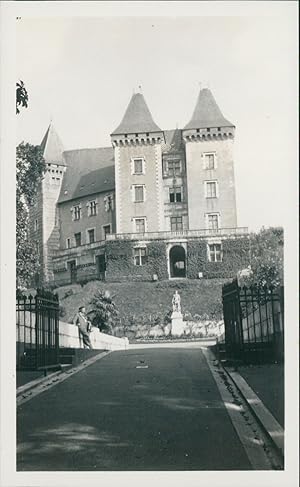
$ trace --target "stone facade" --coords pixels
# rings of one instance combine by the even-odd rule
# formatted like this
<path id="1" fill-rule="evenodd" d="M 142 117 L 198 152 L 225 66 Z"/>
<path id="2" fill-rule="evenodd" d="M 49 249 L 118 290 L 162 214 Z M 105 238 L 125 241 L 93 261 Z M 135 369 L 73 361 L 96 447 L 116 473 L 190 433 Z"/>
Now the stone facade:
<path id="1" fill-rule="evenodd" d="M 207 228 L 208 224 L 208 219 L 209 215 L 218 215 L 218 226 L 222 228 L 235 228 L 237 224 L 235 190 L 233 160 L 233 131 L 219 134 L 215 128 L 217 134 L 210 134 L 211 136 L 216 135 L 216 138 L 207 139 L 207 133 L 198 139 L 187 139 L 189 131 L 185 131 L 184 136 L 186 140 L 187 176 L 187 183 L 189 190 L 189 229 Z M 216 191 L 216 198 L 213 192 L 209 193 L 208 184 L 211 182 L 216 183 L 212 191 Z M 209 165 L 210 158 L 212 158 L 211 169 Z"/>
<path id="2" fill-rule="evenodd" d="M 222 115 L 209 89 L 200 92 L 191 121 L 182 129 L 162 131 L 155 123 L 142 94 L 134 94 L 119 126 L 111 135 L 112 148 L 86 149 L 65 152 L 51 124 L 41 144 L 47 165 L 47 170 L 38 195 L 37 205 L 30 210 L 31 234 L 39 249 L 44 281 L 54 281 L 58 284 L 83 281 L 95 278 L 113 280 L 146 280 L 176 278 L 232 277 L 240 267 L 248 264 L 247 229 L 237 227 L 233 153 L 235 126 Z"/>
<path id="3" fill-rule="evenodd" d="M 71 248 L 76 246 L 75 238 L 75 234 L 81 233 L 81 245 L 90 244 L 93 239 L 98 242 L 106 239 L 106 233 L 116 233 L 115 215 L 114 192 L 110 191 L 86 196 L 62 203 L 58 205 L 60 236 L 60 249 L 64 249 Z M 74 207 L 80 207 L 80 218 L 77 220 L 74 219 Z M 111 207 L 107 209 L 106 202 L 107 197 L 111 197 Z M 89 232 L 94 229 L 93 236 Z M 95 210 L 91 211 L 94 206 Z"/>
<path id="4" fill-rule="evenodd" d="M 162 185 L 161 144 L 157 143 L 149 144 L 139 144 L 135 143 L 131 145 L 119 146 L 115 147 L 115 163 L 116 183 L 116 200 L 117 222 L 118 233 L 132 233 L 136 232 L 136 219 L 145 219 L 145 232 L 151 232 L 164 230 L 163 214 Z M 135 161 L 140 161 L 142 167 L 140 172 L 135 171 Z M 136 188 L 139 188 L 141 194 L 136 199 Z"/>

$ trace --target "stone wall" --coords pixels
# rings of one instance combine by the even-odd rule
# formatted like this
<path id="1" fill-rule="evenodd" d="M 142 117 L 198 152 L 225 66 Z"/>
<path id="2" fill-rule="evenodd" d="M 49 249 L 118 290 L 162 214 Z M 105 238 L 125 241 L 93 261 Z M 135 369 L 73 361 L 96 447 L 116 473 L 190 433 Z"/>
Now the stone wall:
<path id="1" fill-rule="evenodd" d="M 189 214 L 189 230 L 207 228 L 207 224 L 205 216 L 208 213 L 220 213 L 219 227 L 224 228 L 233 228 L 237 226 L 236 204 L 233 157 L 233 147 L 234 141 L 232 137 L 224 140 L 210 140 L 190 142 L 186 142 L 186 155 L 187 175 Z M 218 183 L 218 190 L 219 194 L 217 198 L 205 198 L 205 181 L 216 180 Z M 205 169 L 204 162 L 204 153 L 214 153 L 216 157 L 216 169 Z"/>
<path id="2" fill-rule="evenodd" d="M 162 163 L 161 146 L 158 142 L 154 144 L 136 145 L 131 145 L 115 148 L 115 165 L 116 187 L 117 223 L 117 233 L 131 233 L 135 231 L 135 225 L 134 218 L 146 218 L 146 231 L 151 232 L 164 230 L 164 224 L 162 186 Z M 144 194 L 145 198 L 144 202 L 134 202 L 134 185 L 144 185 L 145 190 Z M 133 163 L 132 158 L 142 158 L 144 161 L 144 174 L 133 174 Z"/>
<path id="3" fill-rule="evenodd" d="M 124 337 L 121 338 L 105 334 L 99 331 L 99 329 L 94 327 L 90 335 L 91 342 L 94 349 L 111 350 L 124 350 L 128 348 L 128 339 Z M 80 337 L 79 328 L 75 325 L 59 321 L 59 348 L 84 348 L 82 338 Z M 25 325 L 17 336 L 17 343 L 34 344 L 35 340 L 35 313 L 25 312 L 22 318 L 22 325 Z M 21 320 L 17 318 L 17 323 Z"/>
<path id="4" fill-rule="evenodd" d="M 66 240 L 70 238 L 71 247 L 75 247 L 75 243 L 74 234 L 81 232 L 81 242 L 83 245 L 89 243 L 87 233 L 88 229 L 95 229 L 95 241 L 105 240 L 103 226 L 107 225 L 111 225 L 111 233 L 116 232 L 115 223 L 115 209 L 106 211 L 105 206 L 105 197 L 110 194 L 114 195 L 114 191 L 110 191 L 106 193 L 100 193 L 83 197 L 79 199 L 65 202 L 59 204 L 60 236 L 60 249 L 67 249 Z M 81 219 L 74 221 L 72 217 L 72 210 L 73 206 L 81 204 Z M 88 209 L 88 203 L 94 200 L 97 202 L 97 214 L 95 215 L 89 216 Z"/>
<path id="5" fill-rule="evenodd" d="M 90 338 L 92 345 L 94 349 L 105 350 L 126 350 L 128 347 L 128 339 L 124 337 L 125 338 L 120 338 L 105 334 L 100 332 L 98 328 L 94 328 L 90 334 Z M 59 342 L 60 348 L 84 348 L 82 339 L 80 336 L 79 329 L 76 325 L 65 323 L 60 321 L 59 326 Z"/>
<path id="6" fill-rule="evenodd" d="M 42 228 L 43 234 L 42 238 L 43 254 L 43 266 L 44 280 L 48 281 L 53 279 L 52 258 L 53 250 L 59 248 L 59 238 L 58 221 L 57 206 L 56 204 L 59 196 L 63 175 L 64 168 L 53 164 L 49 166 L 52 169 L 48 169 L 42 182 L 42 205 L 43 217 Z"/>
<path id="7" fill-rule="evenodd" d="M 152 281 L 155 275 L 158 280 L 169 279 L 169 252 L 173 245 L 182 245 L 186 253 L 186 277 L 190 279 L 199 279 L 199 272 L 203 278 L 230 278 L 236 276 L 237 271 L 249 265 L 249 239 L 247 235 L 238 237 L 190 238 L 182 242 L 163 240 L 142 241 L 132 240 L 108 240 L 100 247 L 96 244 L 90 248 L 86 247 L 71 249 L 62 253 L 59 257 L 55 258 L 54 269 L 54 279 L 58 286 L 70 283 L 70 272 L 66 263 L 71 260 L 76 260 L 77 270 L 77 282 L 84 282 L 98 278 L 113 282 L 130 280 L 135 281 Z M 209 261 L 208 245 L 212 243 L 222 244 L 222 261 L 218 262 Z M 141 265 L 134 265 L 134 248 L 146 248 L 147 256 L 146 261 Z M 106 275 L 99 275 L 96 262 L 96 257 L 101 254 L 105 254 L 106 266 Z"/>

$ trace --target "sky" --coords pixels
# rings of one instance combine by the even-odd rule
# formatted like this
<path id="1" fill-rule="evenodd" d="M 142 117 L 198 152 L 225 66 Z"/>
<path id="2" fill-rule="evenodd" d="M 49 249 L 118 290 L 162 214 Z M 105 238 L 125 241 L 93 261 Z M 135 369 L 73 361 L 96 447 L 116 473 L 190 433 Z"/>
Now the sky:
<path id="1" fill-rule="evenodd" d="M 291 194 L 297 170 L 294 146 L 295 126 L 295 106 L 296 32 L 289 16 L 275 16 L 270 9 L 270 16 L 221 16 L 109 17 L 74 18 L 70 17 L 44 18 L 22 18 L 17 21 L 17 78 L 23 80 L 29 93 L 29 105 L 17 118 L 17 143 L 24 141 L 39 145 L 51 119 L 66 149 L 110 146 L 110 134 L 120 122 L 133 92 L 141 89 L 155 121 L 162 129 L 181 128 L 190 120 L 200 88 L 209 87 L 225 117 L 236 125 L 234 161 L 237 199 L 238 225 L 257 230 L 264 226 L 284 226 L 290 217 Z"/>

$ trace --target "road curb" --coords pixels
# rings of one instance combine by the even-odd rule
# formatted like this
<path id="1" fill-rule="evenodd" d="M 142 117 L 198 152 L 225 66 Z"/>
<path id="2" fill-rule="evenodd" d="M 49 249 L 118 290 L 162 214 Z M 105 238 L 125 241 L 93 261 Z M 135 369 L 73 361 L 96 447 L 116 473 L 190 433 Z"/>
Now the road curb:
<path id="1" fill-rule="evenodd" d="M 266 407 L 261 400 L 251 388 L 244 378 L 237 372 L 228 370 L 223 364 L 220 364 L 227 374 L 232 380 L 251 410 L 253 414 L 274 446 L 280 456 L 284 459 L 284 430 L 278 422 Z"/>
<path id="2" fill-rule="evenodd" d="M 59 370 L 57 371 L 52 373 L 45 376 L 41 377 L 22 385 L 17 388 L 17 397 L 27 392 L 35 387 L 44 383 L 50 380 L 63 372 L 63 370 Z"/>
<path id="3" fill-rule="evenodd" d="M 28 389 L 18 394 L 17 395 L 17 407 L 32 399 L 41 393 L 60 383 L 79 372 L 85 368 L 91 365 L 97 361 L 113 352 L 111 351 L 103 351 L 86 360 L 81 364 L 66 371 L 58 371 L 58 373 L 51 374 L 39 381 L 39 383 L 27 388 Z"/>

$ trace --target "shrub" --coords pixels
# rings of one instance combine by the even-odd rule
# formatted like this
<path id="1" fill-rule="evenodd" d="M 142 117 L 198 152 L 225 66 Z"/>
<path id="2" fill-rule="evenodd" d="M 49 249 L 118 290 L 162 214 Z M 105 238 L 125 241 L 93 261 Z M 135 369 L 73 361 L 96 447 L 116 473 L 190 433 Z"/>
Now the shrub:
<path id="1" fill-rule="evenodd" d="M 265 286 L 277 287 L 283 284 L 283 246 L 284 242 L 283 229 L 278 227 L 263 228 L 259 231 L 261 232 L 251 234 L 250 239 L 251 271 L 250 275 L 246 276 L 241 280 L 240 285 L 247 285 L 245 286 L 255 285 L 262 289 Z"/>
<path id="2" fill-rule="evenodd" d="M 104 291 L 98 290 L 88 304 L 91 306 L 91 310 L 87 313 L 91 317 L 92 325 L 98 327 L 101 331 L 105 332 L 112 333 L 113 329 L 118 325 L 119 321 L 119 314 L 116 308 L 115 304 L 112 300 L 108 291 Z"/>

